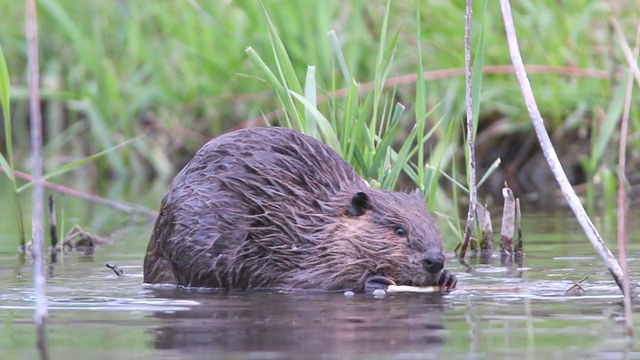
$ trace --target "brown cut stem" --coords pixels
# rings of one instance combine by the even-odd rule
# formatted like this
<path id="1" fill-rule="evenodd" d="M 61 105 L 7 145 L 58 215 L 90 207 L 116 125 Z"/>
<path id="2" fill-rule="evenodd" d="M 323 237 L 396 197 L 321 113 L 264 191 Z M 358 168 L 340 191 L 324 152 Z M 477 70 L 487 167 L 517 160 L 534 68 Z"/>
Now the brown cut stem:
<path id="1" fill-rule="evenodd" d="M 623 273 L 618 262 L 604 242 L 595 226 L 587 214 L 578 197 L 570 183 L 563 169 L 547 132 L 541 115 L 538 109 L 534 95 L 524 67 L 518 44 L 514 23 L 509 0 L 500 0 L 503 17 L 510 55 L 516 71 L 516 75 L 535 131 L 545 158 L 569 205 L 593 246 L 595 250 L 611 273 L 619 287 L 623 289 Z"/>
<path id="2" fill-rule="evenodd" d="M 480 249 L 483 254 L 491 255 L 494 250 L 494 243 L 492 226 L 491 217 L 490 213 L 486 207 L 478 203 L 476 209 L 476 216 L 478 220 L 479 225 L 482 232 L 482 239 L 480 245 Z"/>
<path id="3" fill-rule="evenodd" d="M 513 249 L 512 249 L 514 229 L 515 211 L 515 199 L 512 191 L 505 183 L 505 187 L 501 190 L 504 198 L 503 213 L 501 231 L 500 252 L 502 257 L 510 257 L 512 253 Z"/>

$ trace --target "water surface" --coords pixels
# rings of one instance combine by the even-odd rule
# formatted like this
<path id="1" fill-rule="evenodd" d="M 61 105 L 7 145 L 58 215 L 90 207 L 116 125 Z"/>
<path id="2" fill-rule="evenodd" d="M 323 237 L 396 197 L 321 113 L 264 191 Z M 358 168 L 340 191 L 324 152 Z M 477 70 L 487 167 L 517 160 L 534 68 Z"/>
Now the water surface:
<path id="1" fill-rule="evenodd" d="M 52 359 L 65 359 L 75 356 L 94 359 L 167 359 L 200 358 L 218 359 L 341 358 L 366 359 L 496 359 L 504 358 L 551 359 L 581 358 L 602 359 L 640 358 L 640 348 L 628 349 L 622 338 L 620 294 L 617 288 L 571 215 L 547 214 L 541 215 L 525 214 L 524 229 L 527 255 L 522 264 L 502 264 L 496 259 L 487 266 L 471 261 L 471 270 L 450 258 L 448 267 L 459 276 L 459 290 L 446 295 L 422 294 L 394 294 L 381 297 L 360 294 L 350 297 L 341 293 L 188 291 L 183 289 L 146 287 L 142 285 L 142 262 L 151 224 L 134 226 L 115 234 L 115 243 L 100 248 L 91 256 L 75 253 L 65 255 L 62 262 L 50 267 L 47 292 L 49 306 L 48 337 Z M 33 319 L 34 296 L 30 263 L 18 267 L 13 222 L 0 222 L 0 352 L 2 359 L 36 359 Z M 631 248 L 629 263 L 632 278 L 640 278 L 640 223 L 632 223 L 630 231 Z M 571 284 L 587 275 L 584 294 L 563 295 Z M 124 269 L 126 276 L 120 278 L 104 266 L 112 262 Z M 445 245 L 450 251 L 455 245 L 452 240 Z M 639 322 L 640 306 L 633 309 Z"/>

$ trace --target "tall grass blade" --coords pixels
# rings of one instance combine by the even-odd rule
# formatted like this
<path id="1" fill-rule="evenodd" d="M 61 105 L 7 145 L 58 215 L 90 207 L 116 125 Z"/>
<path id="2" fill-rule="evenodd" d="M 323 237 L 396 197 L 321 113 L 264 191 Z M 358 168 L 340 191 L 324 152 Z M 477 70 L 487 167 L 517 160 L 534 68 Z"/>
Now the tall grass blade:
<path id="1" fill-rule="evenodd" d="M 317 108 L 312 104 L 303 96 L 290 90 L 290 94 L 299 101 L 315 120 L 321 133 L 322 133 L 325 143 L 334 149 L 338 153 L 342 156 L 342 151 L 340 147 L 340 143 L 335 132 L 331 126 L 331 124 Z"/>
<path id="2" fill-rule="evenodd" d="M 315 76 L 315 66 L 308 66 L 306 78 L 305 83 L 305 97 L 312 107 L 317 109 L 317 96 Z M 307 107 L 305 107 L 305 114 L 306 134 L 317 138 L 317 125 L 315 121 L 315 118 Z"/>
<path id="3" fill-rule="evenodd" d="M 386 131 L 386 132 L 381 142 L 377 144 L 377 151 L 374 152 L 371 168 L 374 169 L 378 169 L 378 177 L 381 178 L 386 170 L 386 165 L 383 161 L 387 160 L 387 152 L 393 150 L 392 146 L 395 139 L 398 128 L 398 120 L 403 114 L 405 108 L 401 103 L 396 103 L 393 113 L 389 115 L 393 124 L 397 124 Z"/>
<path id="4" fill-rule="evenodd" d="M 499 166 L 501 162 L 501 161 L 500 157 L 493 162 L 478 183 L 478 188 L 480 187 Z"/>
<path id="5" fill-rule="evenodd" d="M 410 153 L 412 149 L 414 140 L 416 139 L 417 127 L 414 127 L 408 135 L 407 138 L 401 147 L 394 161 L 388 174 L 385 178 L 383 182 L 383 188 L 391 189 L 395 187 L 400 174 L 404 167 L 404 165 L 410 157 Z"/>
<path id="6" fill-rule="evenodd" d="M 441 172 L 443 172 L 442 167 L 443 159 L 447 150 L 450 146 L 454 127 L 454 121 L 450 121 L 447 129 L 440 143 L 437 147 L 438 152 L 431 152 L 431 159 L 437 158 L 436 165 L 432 171 L 431 182 L 428 189 L 429 191 L 427 200 L 429 209 L 434 210 L 435 206 L 435 200 Z M 459 214 L 459 203 L 454 203 L 454 213 Z M 443 122 L 444 118 L 441 118 L 432 131 L 434 131 Z M 428 167 L 430 165 L 425 164 L 424 167 Z"/>
<path id="7" fill-rule="evenodd" d="M 0 166 L 2 167 L 3 171 L 12 183 L 14 181 L 13 177 L 14 177 L 12 169 L 10 165 L 2 154 L 1 152 L 0 155 Z"/>
<path id="8" fill-rule="evenodd" d="M 289 104 L 288 115 L 295 120 L 295 128 L 299 131 L 305 132 L 306 126 L 306 122 L 305 118 L 301 117 L 300 110 L 296 106 L 291 97 L 289 90 L 302 95 L 303 90 L 297 76 L 291 60 L 274 24 L 271 19 L 263 3 L 261 3 L 262 8 L 269 27 L 269 34 L 271 42 L 271 46 L 279 76 L 281 85 L 286 89 L 285 96 L 282 100 L 284 104 Z"/>
<path id="9" fill-rule="evenodd" d="M 389 0 L 387 3 L 385 14 L 382 25 L 379 41 L 379 49 L 376 61 L 375 80 L 375 86 L 373 90 L 373 111 L 372 120 L 369 125 L 369 133 L 375 134 L 378 116 L 378 105 L 380 102 L 380 98 L 387 72 L 387 65 L 390 63 L 391 59 L 399 33 L 399 28 L 398 30 L 387 48 L 383 45 L 387 42 L 387 35 L 389 18 L 391 1 Z"/>
<path id="10" fill-rule="evenodd" d="M 285 96 L 282 100 L 287 107 L 288 105 L 289 111 L 285 112 L 285 115 L 295 120 L 295 124 L 290 121 L 289 120 L 289 124 L 293 124 L 297 130 L 303 132 L 306 128 L 305 123 L 305 119 L 301 117 L 300 112 L 289 93 L 290 87 L 287 81 L 282 68 L 281 61 L 280 57 L 279 57 L 274 44 L 272 42 L 272 50 L 274 55 L 274 59 L 280 82 L 285 89 Z M 301 91 L 295 93 L 301 94 Z M 288 61 L 288 55 L 287 58 Z"/>
<path id="11" fill-rule="evenodd" d="M 296 113 L 293 104 L 289 99 L 288 90 L 280 81 L 263 60 L 252 47 L 248 47 L 245 51 L 251 61 L 265 77 L 265 80 L 271 89 L 273 90 L 285 109 L 285 121 L 283 125 L 289 128 L 294 128 L 289 118 L 289 114 L 293 114 Z"/>
<path id="12" fill-rule="evenodd" d="M 9 177 L 12 182 L 15 182 L 13 171 L 13 156 L 12 133 L 12 128 L 10 110 L 10 80 L 6 61 L 1 45 L 0 48 L 0 106 L 2 107 L 2 111 L 4 123 L 5 140 L 7 156 L 7 159 L 0 152 L 0 162 L 6 175 Z"/>
<path id="13" fill-rule="evenodd" d="M 346 85 L 349 86 L 352 78 L 349 71 L 342 49 L 340 45 L 340 42 L 335 33 L 332 29 L 328 34 L 331 46 L 333 52 L 338 61 L 339 66 L 344 77 Z"/>
<path id="14" fill-rule="evenodd" d="M 625 86 L 618 86 L 610 103 L 607 111 L 607 115 L 599 130 L 595 145 L 592 152 L 590 161 L 591 163 L 591 170 L 595 171 L 600 161 L 604 156 L 607 150 L 608 145 L 614 134 L 618 126 L 617 126 L 620 118 L 623 112 L 624 106 L 626 89 Z"/>
<path id="15" fill-rule="evenodd" d="M 0 152 L 0 164 L 5 174 L 10 180 L 12 188 L 12 195 L 15 208 L 15 214 L 17 221 L 16 225 L 18 232 L 18 237 L 21 253 L 25 251 L 26 233 L 25 235 L 24 221 L 20 199 L 18 195 L 14 167 L 12 133 L 10 105 L 10 81 L 7 63 L 1 45 L 0 48 L 0 103 L 4 120 L 5 142 L 6 145 L 7 159 Z"/>
<path id="16" fill-rule="evenodd" d="M 342 146 L 343 152 L 347 161 L 353 163 L 352 161 L 356 144 L 355 138 L 351 134 L 361 127 L 362 121 L 360 112 L 358 108 L 359 98 L 359 85 L 354 81 L 350 81 L 349 93 L 346 102 L 341 130 L 342 138 Z"/>
<path id="17" fill-rule="evenodd" d="M 296 93 L 301 94 L 302 92 L 302 88 L 296 74 L 292 63 L 289 57 L 285 47 L 281 39 L 278 34 L 277 30 L 268 13 L 264 4 L 261 4 L 269 27 L 269 32 L 276 60 L 280 63 L 279 71 L 281 71 L 288 88 Z"/>
<path id="18" fill-rule="evenodd" d="M 113 147 L 72 162 L 57 168 L 44 174 L 41 180 L 47 180 L 56 176 L 67 172 L 77 167 L 85 164 L 95 160 L 101 157 L 106 155 L 111 152 L 127 145 L 133 141 L 138 139 L 142 137 L 143 135 L 134 138 L 126 141 Z M 19 193 L 31 187 L 34 183 L 33 179 L 32 181 L 28 182 L 17 189 L 18 194 Z"/>
<path id="19" fill-rule="evenodd" d="M 487 5 L 489 1 L 485 0 L 482 15 L 481 29 L 478 41 L 476 45 L 475 54 L 473 61 L 472 72 L 472 110 L 474 125 L 474 137 L 476 133 L 477 135 L 478 127 L 481 91 L 482 87 L 483 71 L 485 59 L 485 39 L 486 25 Z"/>

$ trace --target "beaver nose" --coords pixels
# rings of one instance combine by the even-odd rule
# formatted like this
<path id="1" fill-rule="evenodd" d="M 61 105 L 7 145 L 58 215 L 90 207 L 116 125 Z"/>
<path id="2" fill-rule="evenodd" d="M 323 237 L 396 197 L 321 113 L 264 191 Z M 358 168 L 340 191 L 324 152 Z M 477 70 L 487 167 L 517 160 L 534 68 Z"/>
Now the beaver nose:
<path id="1" fill-rule="evenodd" d="M 436 274 L 443 269 L 445 261 L 443 254 L 436 252 L 428 252 L 422 260 L 423 266 L 427 272 L 432 274 Z"/>

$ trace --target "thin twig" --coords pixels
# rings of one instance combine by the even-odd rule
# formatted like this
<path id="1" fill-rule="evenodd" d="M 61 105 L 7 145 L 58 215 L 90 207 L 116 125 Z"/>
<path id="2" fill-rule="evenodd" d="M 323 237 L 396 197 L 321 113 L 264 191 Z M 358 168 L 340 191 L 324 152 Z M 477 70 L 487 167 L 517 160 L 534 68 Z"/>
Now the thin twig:
<path id="1" fill-rule="evenodd" d="M 471 56 L 471 50 L 470 43 L 472 19 L 472 0 L 466 0 L 465 46 L 465 92 L 466 106 L 467 128 L 467 141 L 469 161 L 467 169 L 468 170 L 469 190 L 469 207 L 465 229 L 464 237 L 461 248 L 460 257 L 464 258 L 471 236 L 475 212 L 477 198 L 476 177 L 475 154 L 475 137 L 473 113 L 472 94 Z"/>
<path id="2" fill-rule="evenodd" d="M 107 263 L 106 266 L 106 267 L 110 269 L 119 277 L 123 276 L 125 272 L 116 265 Z"/>
<path id="3" fill-rule="evenodd" d="M 154 219 L 157 215 L 157 212 L 140 205 L 121 201 L 110 200 L 94 195 L 83 192 L 64 186 L 50 182 L 45 180 L 46 181 L 42 181 L 42 185 L 47 188 L 75 197 L 107 206 L 119 211 L 129 214 L 138 213 L 145 216 L 150 219 Z M 33 181 L 34 178 L 30 175 L 19 171 L 14 171 L 16 177 L 26 181 Z M 0 167 L 0 172 L 3 170 Z"/>
<path id="4" fill-rule="evenodd" d="M 627 137 L 633 86 L 632 74 L 638 74 L 638 70 L 637 61 L 640 49 L 640 22 L 636 34 L 636 41 L 631 60 L 627 57 L 629 68 L 629 75 L 627 79 L 625 99 L 623 114 L 621 121 L 620 130 L 618 170 L 618 190 L 617 195 L 618 206 L 617 210 L 618 216 L 618 223 L 617 225 L 619 257 L 623 274 L 623 285 L 625 318 L 625 325 L 627 329 L 627 335 L 633 338 L 633 323 L 632 316 L 630 282 L 627 263 L 627 232 L 626 223 L 627 219 L 626 190 L 626 175 L 625 177 Z M 624 44 L 622 48 L 628 48 L 626 41 L 621 35 L 620 29 L 615 19 L 610 17 L 610 21 L 616 30 L 617 37 L 620 44 Z"/>
<path id="5" fill-rule="evenodd" d="M 527 108 L 535 131 L 545 158 L 569 205 L 593 246 L 611 273 L 619 287 L 623 289 L 623 273 L 617 261 L 602 239 L 597 229 L 588 216 L 577 195 L 571 185 L 560 163 L 544 125 L 542 117 L 538 109 L 534 95 L 525 70 L 519 48 L 509 0 L 500 0 L 501 7 L 510 54 Z"/>
<path id="6" fill-rule="evenodd" d="M 48 359 L 48 349 L 45 329 L 46 329 L 47 308 L 46 299 L 46 281 L 44 269 L 44 231 L 43 227 L 44 215 L 44 194 L 42 182 L 42 171 L 43 167 L 42 152 L 42 118 L 40 105 L 39 82 L 39 64 L 37 18 L 35 0 L 27 0 L 27 25 L 28 61 L 30 92 L 30 108 L 31 140 L 33 163 L 33 174 L 34 178 L 33 195 L 32 231 L 34 259 L 34 271 L 33 278 L 36 302 L 35 311 L 35 320 L 37 336 L 37 348 L 41 359 Z"/>
<path id="7" fill-rule="evenodd" d="M 559 66 L 539 65 L 534 64 L 525 66 L 526 71 L 531 74 L 552 75 L 556 75 L 574 77 L 583 77 L 607 80 L 610 80 L 611 75 L 607 71 L 594 69 L 580 68 L 572 66 Z M 462 76 L 465 76 L 466 68 L 450 68 L 448 69 L 428 70 L 423 73 L 424 81 L 430 81 L 439 80 Z M 262 115 L 251 120 L 241 123 L 229 131 L 245 128 L 261 126 L 267 122 L 271 122 L 277 119 L 283 113 L 280 109 Z M 403 86 L 415 84 L 419 76 L 416 73 L 403 75 L 389 78 L 384 82 L 384 88 L 393 88 L 397 86 Z M 483 75 L 491 75 L 516 74 L 513 65 L 488 65 L 483 67 L 482 71 Z M 221 100 L 230 101 L 238 101 L 242 102 L 252 100 L 267 99 L 269 95 L 261 94 L 230 94 L 221 96 Z M 328 92 L 327 96 L 319 95 L 317 102 L 319 104 L 324 102 L 329 98 L 346 98 L 349 94 L 349 88 L 344 88 Z M 371 91 L 375 85 L 375 81 L 359 84 L 358 90 L 361 94 Z M 614 75 L 618 78 L 622 77 L 621 72 Z"/>
<path id="8" fill-rule="evenodd" d="M 573 283 L 573 284 L 570 288 L 565 291 L 563 295 L 568 295 L 572 293 L 583 294 L 585 293 L 585 289 L 580 285 L 589 278 L 588 274 L 578 281 Z"/>

